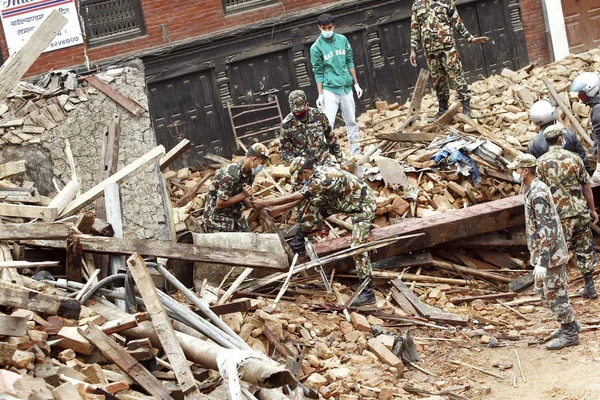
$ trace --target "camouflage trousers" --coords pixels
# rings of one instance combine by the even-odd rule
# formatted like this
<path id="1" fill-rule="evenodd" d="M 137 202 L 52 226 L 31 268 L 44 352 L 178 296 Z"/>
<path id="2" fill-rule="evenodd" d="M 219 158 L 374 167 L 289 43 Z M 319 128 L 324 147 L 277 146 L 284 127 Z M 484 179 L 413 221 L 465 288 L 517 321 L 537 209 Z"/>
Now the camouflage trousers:
<path id="1" fill-rule="evenodd" d="M 576 217 L 561 219 L 561 224 L 566 241 L 569 248 L 575 255 L 577 266 L 582 275 L 588 272 L 594 272 L 596 261 L 596 255 L 593 244 L 593 237 L 588 216 L 587 218 L 578 218 Z"/>
<path id="2" fill-rule="evenodd" d="M 535 282 L 535 287 L 543 301 L 547 302 L 552 312 L 555 316 L 560 324 L 567 324 L 573 322 L 575 318 L 573 310 L 569 301 L 567 290 L 568 278 L 566 265 L 562 265 L 555 268 L 548 269 L 545 277 L 542 283 Z"/>
<path id="3" fill-rule="evenodd" d="M 242 217 L 238 219 L 230 218 L 221 218 L 217 221 L 212 220 L 206 221 L 205 219 L 203 227 L 206 233 L 234 232 L 251 232 L 248 222 L 245 217 Z"/>
<path id="4" fill-rule="evenodd" d="M 449 49 L 430 52 L 425 52 L 425 56 L 428 67 L 431 74 L 434 87 L 438 100 L 448 100 L 450 96 L 450 90 L 451 86 L 457 90 L 458 98 L 461 102 L 470 98 L 470 94 L 468 86 L 464 76 L 464 72 L 458 51 L 455 47 Z"/>
<path id="5" fill-rule="evenodd" d="M 363 205 L 363 212 L 350 214 L 352 221 L 352 234 L 351 249 L 368 242 L 368 237 L 371 230 L 371 224 L 375 215 L 375 205 Z M 323 218 L 322 209 L 318 204 L 311 203 L 305 211 L 298 228 L 306 232 L 312 231 Z M 372 275 L 372 267 L 368 252 L 364 252 L 353 256 L 358 276 L 360 280 Z M 336 213 L 333 210 L 331 214 Z"/>

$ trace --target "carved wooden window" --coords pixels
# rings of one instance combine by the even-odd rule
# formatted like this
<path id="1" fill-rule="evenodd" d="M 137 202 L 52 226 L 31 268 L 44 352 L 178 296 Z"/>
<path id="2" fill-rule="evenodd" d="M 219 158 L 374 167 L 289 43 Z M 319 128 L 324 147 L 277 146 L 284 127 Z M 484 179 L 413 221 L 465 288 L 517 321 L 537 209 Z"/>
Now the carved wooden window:
<path id="1" fill-rule="evenodd" d="M 93 46 L 97 46 L 125 40 L 147 34 L 140 0 L 81 0 L 80 5 L 80 10 L 85 26 L 85 32 L 88 45 Z"/>
<path id="2" fill-rule="evenodd" d="M 232 12 L 247 10 L 250 8 L 254 8 L 275 3 L 278 1 L 276 0 L 222 0 L 223 8 L 227 13 Z"/>

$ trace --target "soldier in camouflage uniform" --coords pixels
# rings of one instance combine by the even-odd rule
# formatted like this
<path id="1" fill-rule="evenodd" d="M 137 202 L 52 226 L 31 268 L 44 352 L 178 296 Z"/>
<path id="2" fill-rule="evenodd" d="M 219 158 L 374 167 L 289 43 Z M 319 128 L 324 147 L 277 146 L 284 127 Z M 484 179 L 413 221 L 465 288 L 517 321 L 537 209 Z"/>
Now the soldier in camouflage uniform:
<path id="1" fill-rule="evenodd" d="M 594 283 L 593 276 L 596 260 L 590 223 L 598 223 L 598 215 L 594 207 L 594 201 L 591 189 L 589 176 L 580 157 L 573 153 L 563 149 L 562 145 L 564 140 L 565 128 L 555 125 L 549 127 L 543 132 L 550 147 L 548 152 L 538 158 L 538 177 L 550 187 L 561 222 L 565 238 L 575 254 L 577 265 L 585 280 L 584 288 L 580 293 L 583 297 L 596 298 L 597 294 Z"/>
<path id="2" fill-rule="evenodd" d="M 296 236 L 290 245 L 295 252 L 301 253 L 304 248 L 304 237 L 327 215 L 338 213 L 345 213 L 351 217 L 353 226 L 351 247 L 355 247 L 367 242 L 376 208 L 375 199 L 368 186 L 350 173 L 333 166 L 316 166 L 314 160 L 308 160 L 302 157 L 298 157 L 291 162 L 290 170 L 293 182 L 302 180 L 303 184 L 300 190 L 292 194 L 271 200 L 258 200 L 253 202 L 254 207 L 280 206 L 289 208 L 304 199 L 311 201 L 304 213 L 299 219 L 299 224 Z M 361 281 L 369 279 L 369 284 L 353 304 L 357 306 L 372 303 L 376 301 L 372 287 L 372 267 L 367 251 L 354 256 L 358 276 Z"/>
<path id="3" fill-rule="evenodd" d="M 419 48 L 419 42 L 422 46 L 427 64 L 431 74 L 434 86 L 439 103 L 439 109 L 436 118 L 448 110 L 448 104 L 450 93 L 450 83 L 454 86 L 458 93 L 458 99 L 463 103 L 463 113 L 470 116 L 470 95 L 459 54 L 457 50 L 454 35 L 455 31 L 471 43 L 483 43 L 489 39 L 485 37 L 473 37 L 468 31 L 461 19 L 452 0 L 415 0 L 412 7 L 411 28 L 411 45 L 410 64 L 416 67 L 416 52 Z"/>
<path id="4" fill-rule="evenodd" d="M 218 170 L 212 181 L 208 194 L 202 220 L 204 229 L 206 233 L 227 232 L 251 232 L 248 223 L 242 214 L 242 205 L 250 206 L 249 197 L 253 195 L 252 187 L 254 176 L 260 172 L 264 163 L 268 160 L 268 149 L 262 143 L 256 143 L 249 148 L 243 160 L 228 165 Z"/>
<path id="5" fill-rule="evenodd" d="M 521 154 L 508 167 L 514 170 L 522 182 L 522 190 L 525 197 L 524 207 L 527 242 L 530 253 L 530 262 L 534 269 L 535 286 L 543 301 L 548 303 L 551 310 L 561 325 L 560 329 L 553 333 L 554 339 L 547 343 L 546 348 L 550 350 L 558 349 L 578 344 L 578 333 L 580 327 L 575 318 L 568 296 L 567 289 L 568 279 L 566 266 L 569 258 L 567 245 L 562 230 L 559 217 L 548 186 L 536 176 L 536 160 L 534 156 L 529 154 Z"/>
<path id="6" fill-rule="evenodd" d="M 341 148 L 325 114 L 319 109 L 308 107 L 306 95 L 303 90 L 294 90 L 289 95 L 289 101 L 291 112 L 286 116 L 281 125 L 281 132 L 280 149 L 282 157 L 289 165 L 295 158 L 300 156 L 316 160 L 319 165 L 337 163 L 342 165 L 343 157 Z"/>

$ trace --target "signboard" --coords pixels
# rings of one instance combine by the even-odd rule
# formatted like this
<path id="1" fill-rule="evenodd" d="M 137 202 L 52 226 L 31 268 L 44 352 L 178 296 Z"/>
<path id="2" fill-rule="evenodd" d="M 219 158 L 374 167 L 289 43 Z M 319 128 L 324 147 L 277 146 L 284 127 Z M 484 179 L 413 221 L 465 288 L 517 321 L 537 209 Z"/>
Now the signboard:
<path id="1" fill-rule="evenodd" d="M 54 9 L 58 10 L 61 14 L 67 18 L 68 22 L 44 51 L 46 52 L 76 45 L 83 44 L 83 39 L 79 22 L 79 18 L 74 0 L 1 0 L 1 18 L 9 53 L 12 54 L 18 50 L 35 29 Z"/>

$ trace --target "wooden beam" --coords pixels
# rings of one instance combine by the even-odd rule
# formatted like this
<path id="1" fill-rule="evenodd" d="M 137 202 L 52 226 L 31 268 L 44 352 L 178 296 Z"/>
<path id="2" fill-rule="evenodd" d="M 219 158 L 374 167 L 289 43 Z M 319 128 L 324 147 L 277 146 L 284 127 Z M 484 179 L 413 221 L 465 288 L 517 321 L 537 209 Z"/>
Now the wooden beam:
<path id="1" fill-rule="evenodd" d="M 109 359 L 128 375 L 154 398 L 166 400 L 171 400 L 173 399 L 165 386 L 144 367 L 122 348 L 110 337 L 93 324 L 89 323 L 87 326 L 79 328 L 79 332 L 91 343 L 95 346 Z"/>
<path id="2" fill-rule="evenodd" d="M 51 267 L 56 266 L 60 263 L 57 261 L 42 261 L 38 262 L 18 261 L 0 261 L 0 269 L 7 268 L 30 268 L 47 267 Z"/>
<path id="3" fill-rule="evenodd" d="M 455 115 L 458 114 L 459 109 L 460 105 L 459 103 L 453 103 L 447 111 L 435 120 L 434 119 L 434 124 L 439 125 L 437 126 L 443 127 L 450 124 Z"/>
<path id="4" fill-rule="evenodd" d="M 99 197 L 103 195 L 104 189 L 105 186 L 110 183 L 120 183 L 131 177 L 134 174 L 146 167 L 148 164 L 153 162 L 165 154 L 164 146 L 160 145 L 137 159 L 119 171 L 81 195 L 67 206 L 60 215 L 62 217 L 69 216 L 74 214 Z"/>
<path id="5" fill-rule="evenodd" d="M 0 68 L 0 101 L 6 97 L 25 74 L 50 43 L 66 24 L 68 20 L 58 10 L 54 10 L 48 16 L 35 30 L 19 50 L 12 54 Z"/>
<path id="6" fill-rule="evenodd" d="M 21 308 L 37 312 L 40 312 L 52 315 L 57 315 L 65 318 L 74 319 L 78 319 L 81 308 L 81 304 L 77 301 L 73 299 L 42 293 L 17 285 L 6 282 L 0 281 L 0 305 L 16 308 Z"/>
<path id="7" fill-rule="evenodd" d="M 420 69 L 419 73 L 413 92 L 411 100 L 410 110 L 413 115 L 417 113 L 421 110 L 422 100 L 424 96 L 430 74 L 428 70 L 424 69 Z"/>
<path id="8" fill-rule="evenodd" d="M 287 270 L 288 265 L 286 255 L 263 251 L 240 249 L 234 250 L 220 247 L 179 243 L 157 240 L 101 237 L 82 235 L 73 235 L 79 239 L 84 252 L 130 255 L 135 252 L 147 256 L 194 261 L 201 261 L 261 269 Z M 56 248 L 66 248 L 66 241 L 34 240 L 23 242 L 27 245 Z"/>
<path id="9" fill-rule="evenodd" d="M 378 139 L 391 141 L 396 142 L 419 142 L 423 141 L 426 142 L 430 142 L 435 139 L 438 135 L 438 133 L 414 133 L 399 132 L 395 133 L 391 133 L 375 134 Z"/>
<path id="10" fill-rule="evenodd" d="M 19 174 L 26 171 L 26 160 L 20 160 L 18 161 L 14 161 L 5 163 L 0 165 L 0 179 L 7 178 Z"/>
<path id="11" fill-rule="evenodd" d="M 65 186 L 54 198 L 48 205 L 48 208 L 52 209 L 52 208 L 56 209 L 58 214 L 62 212 L 67 205 L 71 202 L 76 195 L 82 185 L 78 181 L 74 180 L 70 180 Z"/>
<path id="12" fill-rule="evenodd" d="M 34 239 L 64 239 L 68 236 L 71 229 L 69 225 L 64 223 L 44 223 L 26 224 L 6 224 L 0 225 L 0 240 L 11 240 Z"/>
<path id="13" fill-rule="evenodd" d="M 404 220 L 402 224 L 392 225 L 382 228 L 372 230 L 371 234 L 374 240 L 384 239 L 423 232 L 424 236 L 402 245 L 393 244 L 380 248 L 371 255 L 373 261 L 381 260 L 413 251 L 424 249 L 448 242 L 502 229 L 524 225 L 524 218 L 523 197 L 519 195 L 504 199 L 488 202 L 484 204 L 471 206 L 463 209 L 451 211 L 425 218 L 414 218 Z M 351 237 L 342 237 L 333 240 L 315 243 L 314 247 L 320 257 L 350 247 Z M 348 259 L 347 265 L 351 265 Z"/>
<path id="14" fill-rule="evenodd" d="M 160 299 L 157 291 L 152 279 L 142 258 L 138 253 L 134 253 L 127 261 L 128 268 L 144 301 L 145 306 L 150 315 L 150 318 L 164 350 L 172 367 L 184 396 L 187 399 L 198 399 L 203 397 L 196 384 L 194 377 L 181 346 L 178 341 L 173 328 Z"/>
<path id="15" fill-rule="evenodd" d="M 191 142 L 187 139 L 184 139 L 174 147 L 163 157 L 159 161 L 161 171 L 165 171 L 175 160 L 188 150 L 191 146 Z"/>
<path id="16" fill-rule="evenodd" d="M 176 207 L 181 207 L 185 205 L 191 201 L 197 194 L 200 189 L 207 180 L 215 174 L 215 171 L 210 171 L 202 178 L 181 197 L 176 203 Z"/>
<path id="17" fill-rule="evenodd" d="M 101 156 L 101 179 L 104 180 L 117 172 L 120 140 L 121 133 L 120 118 L 120 114 L 115 114 L 112 121 L 108 125 L 104 139 L 103 146 L 103 150 Z M 104 201 L 101 196 L 96 200 L 95 209 L 96 218 L 106 219 L 106 213 Z"/>
<path id="18" fill-rule="evenodd" d="M 589 146 L 594 147 L 594 141 L 590 137 L 585 131 L 575 116 L 574 116 L 569 107 L 566 106 L 550 81 L 546 77 L 542 77 L 542 80 L 548 89 L 548 90 L 558 106 L 561 108 L 575 129 L 580 138 L 584 140 Z"/>
<path id="19" fill-rule="evenodd" d="M 120 93 L 115 89 L 105 82 L 100 79 L 95 75 L 90 75 L 84 78 L 89 83 L 94 86 L 106 95 L 122 106 L 127 110 L 139 118 L 145 111 L 141 106 L 129 98 L 126 97 Z"/>
<path id="20" fill-rule="evenodd" d="M 40 219 L 51 222 L 57 218 L 59 209 L 42 206 L 27 205 L 3 203 L 0 203 L 0 216 L 17 217 L 33 219 Z"/>

